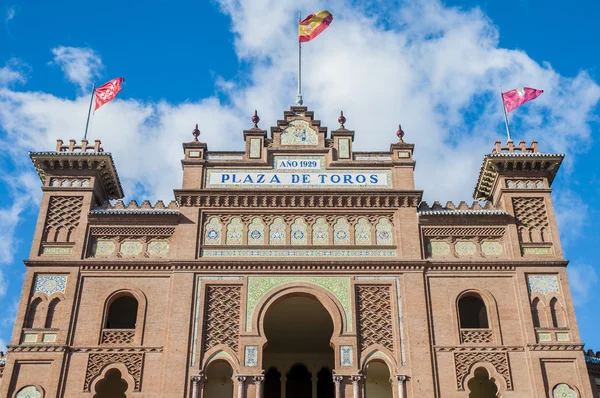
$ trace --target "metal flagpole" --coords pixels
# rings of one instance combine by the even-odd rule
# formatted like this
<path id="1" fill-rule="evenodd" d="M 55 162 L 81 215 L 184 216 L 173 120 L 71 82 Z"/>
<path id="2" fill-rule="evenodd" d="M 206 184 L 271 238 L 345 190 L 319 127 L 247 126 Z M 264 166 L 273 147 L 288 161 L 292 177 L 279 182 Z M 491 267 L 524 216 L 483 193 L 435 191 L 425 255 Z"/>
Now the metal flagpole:
<path id="1" fill-rule="evenodd" d="M 298 92 L 296 100 L 296 105 L 302 105 L 303 103 L 301 87 L 301 43 L 298 37 Z M 301 12 L 299 12 L 298 15 L 298 27 L 301 21 Z"/>
<path id="2" fill-rule="evenodd" d="M 501 99 L 501 102 L 504 114 L 506 129 L 508 140 L 508 141 L 512 141 L 509 128 L 509 123 L 505 105 L 504 100 L 502 93 L 502 89 L 500 85 L 499 87 Z"/>
<path id="3" fill-rule="evenodd" d="M 88 139 L 87 138 L 88 129 L 90 118 L 92 106 L 94 98 L 95 90 L 95 84 L 94 82 L 93 86 L 88 113 L 87 117 L 86 126 L 84 137 L 84 140 Z"/>

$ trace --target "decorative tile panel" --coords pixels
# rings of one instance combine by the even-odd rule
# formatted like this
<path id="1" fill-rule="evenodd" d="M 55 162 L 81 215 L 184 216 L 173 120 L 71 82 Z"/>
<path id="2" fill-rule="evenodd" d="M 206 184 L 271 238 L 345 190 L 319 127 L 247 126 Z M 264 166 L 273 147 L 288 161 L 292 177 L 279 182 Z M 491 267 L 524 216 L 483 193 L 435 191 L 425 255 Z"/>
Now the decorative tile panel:
<path id="1" fill-rule="evenodd" d="M 570 337 L 568 332 L 560 332 L 556 333 L 556 340 L 559 342 L 568 342 L 570 341 Z"/>
<path id="2" fill-rule="evenodd" d="M 342 159 L 349 159 L 350 157 L 350 140 L 347 138 L 340 138 L 338 141 L 339 158 Z"/>
<path id="3" fill-rule="evenodd" d="M 385 218 L 381 218 L 376 225 L 376 237 L 377 245 L 393 245 L 392 228 L 392 224 Z"/>
<path id="4" fill-rule="evenodd" d="M 555 386 L 552 397 L 555 398 L 578 398 L 576 391 L 573 390 L 568 384 L 562 383 Z"/>
<path id="5" fill-rule="evenodd" d="M 282 218 L 275 218 L 270 226 L 270 230 L 269 245 L 285 245 L 286 241 L 286 224 Z"/>
<path id="6" fill-rule="evenodd" d="M 248 245 L 264 245 L 265 241 L 265 226 L 263 222 L 260 218 L 256 217 L 251 222 L 248 227 Z"/>
<path id="7" fill-rule="evenodd" d="M 457 241 L 454 246 L 456 254 L 460 256 L 471 256 L 475 255 L 477 251 L 475 243 L 470 241 Z"/>
<path id="8" fill-rule="evenodd" d="M 220 221 L 217 217 L 212 217 L 205 227 L 205 235 L 204 244 L 209 245 L 220 245 L 222 242 L 222 229 L 223 227 Z"/>
<path id="9" fill-rule="evenodd" d="M 260 159 L 262 154 L 261 155 L 262 147 L 262 140 L 259 138 L 250 138 L 250 148 L 249 155 L 250 159 Z"/>
<path id="10" fill-rule="evenodd" d="M 450 254 L 451 250 L 449 243 L 442 241 L 430 241 L 429 243 L 430 251 L 431 255 L 435 257 L 436 256 L 446 256 Z"/>
<path id="11" fill-rule="evenodd" d="M 317 218 L 312 228 L 312 245 L 329 245 L 329 226 L 324 218 L 320 217 L 321 218 Z"/>
<path id="12" fill-rule="evenodd" d="M 537 334 L 537 338 L 538 342 L 542 343 L 543 342 L 552 342 L 552 338 L 550 333 L 546 332 L 538 332 Z"/>
<path id="13" fill-rule="evenodd" d="M 149 243 L 148 246 L 147 251 L 150 256 L 157 256 L 155 257 L 165 256 L 169 253 L 170 247 L 168 241 L 161 240 L 157 240 Z"/>
<path id="14" fill-rule="evenodd" d="M 544 295 L 554 292 L 559 293 L 558 279 L 556 275 L 527 275 L 527 279 L 530 293 L 538 292 Z"/>
<path id="15" fill-rule="evenodd" d="M 349 367 L 353 366 L 353 347 L 348 345 L 349 346 L 340 346 L 340 366 L 345 367 Z"/>
<path id="16" fill-rule="evenodd" d="M 24 333 L 23 343 L 36 343 L 38 338 L 38 335 L 35 333 L 26 333 L 25 335 Z"/>
<path id="17" fill-rule="evenodd" d="M 524 256 L 531 255 L 552 255 L 553 253 L 552 248 L 550 247 L 523 247 L 522 249 L 522 253 Z"/>
<path id="18" fill-rule="evenodd" d="M 287 128 L 282 131 L 281 138 L 281 145 L 318 145 L 318 134 L 310 125 L 307 121 L 301 120 L 295 120 L 290 122 Z"/>
<path id="19" fill-rule="evenodd" d="M 249 367 L 254 367 L 258 366 L 258 346 L 245 346 L 244 365 L 244 366 Z"/>
<path id="20" fill-rule="evenodd" d="M 138 241 L 123 241 L 120 246 L 120 253 L 125 256 L 136 256 L 142 253 L 143 247 L 142 243 Z"/>
<path id="21" fill-rule="evenodd" d="M 487 256 L 498 256 L 502 255 L 503 251 L 503 244 L 497 241 L 483 241 L 481 244 L 481 252 Z"/>
<path id="22" fill-rule="evenodd" d="M 293 223 L 291 227 L 291 245 L 308 245 L 307 234 L 307 225 L 303 218 L 296 218 Z"/>
<path id="23" fill-rule="evenodd" d="M 355 226 L 355 245 L 372 245 L 372 226 L 367 219 L 363 217 L 359 219 Z"/>
<path id="24" fill-rule="evenodd" d="M 100 239 L 95 242 L 92 250 L 94 256 L 108 256 L 115 253 L 116 247 L 115 242 L 111 240 Z"/>
<path id="25" fill-rule="evenodd" d="M 340 217 L 337 221 L 334 226 L 334 245 L 350 245 L 350 225 L 346 219 Z"/>
<path id="26" fill-rule="evenodd" d="M 73 248 L 71 247 L 57 246 L 45 246 L 43 250 L 43 254 L 46 255 L 71 255 L 73 252 Z"/>
<path id="27" fill-rule="evenodd" d="M 66 290 L 67 276 L 51 275 L 37 275 L 36 278 L 34 292 L 39 292 L 44 293 L 49 296 L 56 292 L 65 293 Z"/>
<path id="28" fill-rule="evenodd" d="M 53 343 L 57 341 L 57 334 L 55 333 L 44 333 L 42 338 L 42 342 L 45 343 Z"/>
<path id="29" fill-rule="evenodd" d="M 346 317 L 347 327 L 347 331 L 352 331 L 352 318 L 350 288 L 350 279 L 347 277 L 319 277 L 315 276 L 305 277 L 257 277 L 249 276 L 247 284 L 247 303 L 246 326 L 246 331 L 250 333 L 252 318 L 256 306 L 262 297 L 271 290 L 283 284 L 293 282 L 307 282 L 322 287 L 334 295 L 344 310 Z"/>
<path id="30" fill-rule="evenodd" d="M 333 258 L 346 257 L 360 257 L 364 258 L 383 257 L 397 257 L 397 250 L 389 249 L 279 249 L 203 249 L 201 253 L 201 257 L 243 257 L 262 258 L 285 257 L 296 257 L 300 258 L 313 257 L 329 257 Z"/>
<path id="31" fill-rule="evenodd" d="M 244 226 L 240 217 L 236 217 L 231 219 L 231 220 L 227 226 L 227 230 L 226 245 L 242 245 L 243 230 Z"/>

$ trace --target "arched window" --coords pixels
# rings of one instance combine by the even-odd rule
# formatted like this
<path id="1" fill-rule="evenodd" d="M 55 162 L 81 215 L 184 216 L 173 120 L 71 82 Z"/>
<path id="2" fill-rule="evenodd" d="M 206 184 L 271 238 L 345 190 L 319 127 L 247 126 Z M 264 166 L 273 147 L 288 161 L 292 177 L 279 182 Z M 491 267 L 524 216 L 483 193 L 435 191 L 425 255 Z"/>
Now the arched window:
<path id="1" fill-rule="evenodd" d="M 42 301 L 39 297 L 32 301 L 29 307 L 24 327 L 27 328 L 33 328 L 37 311 Z"/>
<path id="2" fill-rule="evenodd" d="M 55 323 L 55 317 L 57 310 L 58 307 L 60 303 L 60 299 L 56 298 L 51 301 L 51 302 L 48 308 L 45 324 L 45 328 L 52 328 L 56 326 Z"/>
<path id="3" fill-rule="evenodd" d="M 110 304 L 106 320 L 105 328 L 110 329 L 135 329 L 138 310 L 138 302 L 133 296 L 121 296 L 116 299 Z"/>
<path id="4" fill-rule="evenodd" d="M 542 327 L 542 323 L 543 323 L 545 328 L 545 322 L 541 322 L 543 321 L 541 320 L 545 318 L 545 311 L 541 302 L 538 298 L 535 298 L 532 303 L 531 307 L 532 311 L 532 315 L 533 323 L 534 327 L 538 328 Z"/>
<path id="5" fill-rule="evenodd" d="M 553 327 L 557 328 L 566 326 L 566 322 L 563 309 L 559 301 L 554 297 L 550 302 L 550 307 L 552 322 Z"/>
<path id="6" fill-rule="evenodd" d="M 460 323 L 460 327 L 468 329 L 477 328 L 489 328 L 486 306 L 482 299 L 480 297 L 473 295 L 467 295 L 460 298 L 458 304 Z"/>

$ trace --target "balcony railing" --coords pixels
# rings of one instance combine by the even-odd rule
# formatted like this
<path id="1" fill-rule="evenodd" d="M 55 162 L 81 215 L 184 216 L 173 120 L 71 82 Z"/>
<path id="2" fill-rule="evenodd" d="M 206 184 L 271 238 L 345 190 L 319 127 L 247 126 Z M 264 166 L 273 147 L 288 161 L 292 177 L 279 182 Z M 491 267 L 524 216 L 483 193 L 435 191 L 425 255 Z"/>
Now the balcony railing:
<path id="1" fill-rule="evenodd" d="M 102 332 L 101 344 L 112 345 L 130 344 L 133 343 L 135 335 L 135 329 L 103 329 Z"/>
<path id="2" fill-rule="evenodd" d="M 464 329 L 460 329 L 461 343 L 466 344 L 489 344 L 493 343 L 493 335 L 491 329 L 483 329 L 479 328 L 473 329 Z"/>

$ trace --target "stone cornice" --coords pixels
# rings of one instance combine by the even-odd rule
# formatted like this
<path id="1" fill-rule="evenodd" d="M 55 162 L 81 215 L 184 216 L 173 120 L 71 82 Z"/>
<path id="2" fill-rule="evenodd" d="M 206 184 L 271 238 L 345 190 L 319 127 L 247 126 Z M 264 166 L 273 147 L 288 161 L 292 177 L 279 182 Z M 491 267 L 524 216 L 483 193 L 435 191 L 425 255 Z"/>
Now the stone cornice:
<path id="1" fill-rule="evenodd" d="M 461 346 L 434 346 L 434 350 L 437 352 L 521 352 L 525 351 L 525 346 L 467 346 L 463 345 Z"/>
<path id="2" fill-rule="evenodd" d="M 29 344 L 11 345 L 7 346 L 9 352 L 66 352 L 89 353 L 87 352 L 102 353 L 128 352 L 137 353 L 159 353 L 163 352 L 163 347 L 121 347 L 117 346 L 111 347 L 101 347 L 97 346 L 81 347 L 74 347 L 66 345 L 49 345 L 41 343 L 34 344 Z"/>
<path id="3" fill-rule="evenodd" d="M 527 346 L 528 350 L 533 351 L 582 351 L 584 344 L 531 344 Z"/>
<path id="4" fill-rule="evenodd" d="M 344 209 L 353 208 L 384 208 L 417 207 L 420 203 L 423 191 L 393 191 L 389 190 L 381 191 L 343 192 L 333 190 L 329 191 L 314 191 L 316 192 L 285 190 L 254 191 L 210 190 L 174 190 L 178 204 L 183 207 L 246 208 L 340 208 Z"/>

